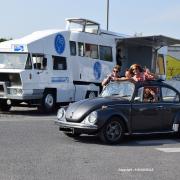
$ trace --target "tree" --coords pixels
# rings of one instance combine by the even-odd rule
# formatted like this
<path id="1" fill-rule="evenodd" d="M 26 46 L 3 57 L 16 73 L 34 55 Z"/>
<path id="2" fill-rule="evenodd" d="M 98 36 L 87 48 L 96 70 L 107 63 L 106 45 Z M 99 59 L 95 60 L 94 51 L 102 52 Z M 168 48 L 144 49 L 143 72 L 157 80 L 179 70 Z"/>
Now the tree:
<path id="1" fill-rule="evenodd" d="M 12 38 L 8 39 L 4 38 L 0 38 L 0 42 L 3 42 L 8 40 L 12 40 Z"/>

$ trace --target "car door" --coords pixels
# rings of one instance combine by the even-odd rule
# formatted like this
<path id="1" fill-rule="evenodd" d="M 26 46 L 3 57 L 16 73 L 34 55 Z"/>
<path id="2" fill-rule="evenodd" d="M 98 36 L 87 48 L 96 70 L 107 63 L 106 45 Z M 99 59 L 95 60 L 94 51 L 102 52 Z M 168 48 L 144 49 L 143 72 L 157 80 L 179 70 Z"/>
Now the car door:
<path id="1" fill-rule="evenodd" d="M 170 87 L 163 86 L 161 87 L 162 97 L 162 110 L 161 110 L 163 114 L 161 115 L 163 116 L 162 121 L 162 130 L 172 130 L 173 122 L 174 122 L 174 118 L 178 111 L 180 111 L 180 98 L 178 92 Z"/>
<path id="2" fill-rule="evenodd" d="M 135 133 L 154 132 L 161 131 L 162 127 L 162 104 L 159 97 L 160 95 L 160 88 L 157 86 L 149 86 L 148 84 L 148 87 L 143 87 L 138 88 L 133 102 L 132 102 L 131 121 L 132 132 Z M 146 88 L 149 88 L 154 91 L 155 95 L 154 100 L 149 100 L 151 101 L 143 100 L 145 99 L 144 95 L 145 91 Z"/>

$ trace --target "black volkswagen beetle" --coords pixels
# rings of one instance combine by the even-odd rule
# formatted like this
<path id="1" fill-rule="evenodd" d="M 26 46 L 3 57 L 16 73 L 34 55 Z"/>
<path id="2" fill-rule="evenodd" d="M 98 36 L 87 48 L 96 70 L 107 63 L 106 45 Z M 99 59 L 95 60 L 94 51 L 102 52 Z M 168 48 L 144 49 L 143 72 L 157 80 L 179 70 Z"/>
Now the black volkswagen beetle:
<path id="1" fill-rule="evenodd" d="M 114 144 L 120 142 L 124 135 L 139 134 L 162 133 L 172 133 L 176 132 L 180 136 L 180 93 L 173 87 L 163 82 L 159 81 L 131 82 L 132 81 L 122 81 L 120 82 L 113 82 L 107 85 L 102 92 L 99 97 L 82 100 L 71 104 L 65 108 L 60 108 L 57 115 L 58 119 L 54 122 L 59 126 L 59 130 L 64 132 L 67 136 L 74 137 L 78 136 L 81 134 L 97 134 L 101 139 L 103 141 L 107 143 Z"/>

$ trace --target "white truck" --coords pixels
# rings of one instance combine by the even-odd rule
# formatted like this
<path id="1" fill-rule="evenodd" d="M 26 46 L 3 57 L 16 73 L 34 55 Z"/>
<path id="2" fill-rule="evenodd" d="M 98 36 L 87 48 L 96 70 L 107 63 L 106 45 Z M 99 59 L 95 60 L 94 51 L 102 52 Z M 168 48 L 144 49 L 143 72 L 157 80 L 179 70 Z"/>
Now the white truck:
<path id="1" fill-rule="evenodd" d="M 35 32 L 25 37 L 0 43 L 0 110 L 9 110 L 13 106 L 20 106 L 25 104 L 29 106 L 37 106 L 42 110 L 48 112 L 52 111 L 57 103 L 64 104 L 99 95 L 101 88 L 101 82 L 106 75 L 110 72 L 115 64 L 122 63 L 121 75 L 132 63 L 137 63 L 147 67 L 153 72 L 156 72 L 165 77 L 165 66 L 164 57 L 162 53 L 165 49 L 161 48 L 168 45 L 176 44 L 180 41 L 168 37 L 162 36 L 132 37 L 108 31 L 102 30 L 99 23 L 89 20 L 81 18 L 72 18 L 67 20 L 67 25 L 66 30 L 47 30 Z M 116 60 L 116 54 L 120 49 L 121 62 Z M 161 54 L 159 56 L 158 53 L 161 49 Z"/>

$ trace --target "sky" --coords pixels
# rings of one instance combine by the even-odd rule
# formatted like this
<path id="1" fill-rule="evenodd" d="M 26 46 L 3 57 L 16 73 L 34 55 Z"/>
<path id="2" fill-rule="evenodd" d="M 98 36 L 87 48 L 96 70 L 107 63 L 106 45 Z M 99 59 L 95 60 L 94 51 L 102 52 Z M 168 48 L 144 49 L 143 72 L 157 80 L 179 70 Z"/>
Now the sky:
<path id="1" fill-rule="evenodd" d="M 65 18 L 77 17 L 86 18 L 100 23 L 102 29 L 106 29 L 107 23 L 107 0 L 0 0 L 0 24 L 1 22 L 0 31 L 0 38 L 19 38 L 29 34 L 35 31 L 49 29 L 65 29 Z M 129 35 L 140 34 L 144 36 L 149 35 L 163 35 L 175 38 L 180 39 L 180 0 L 109 0 L 109 30 L 112 31 Z"/>

